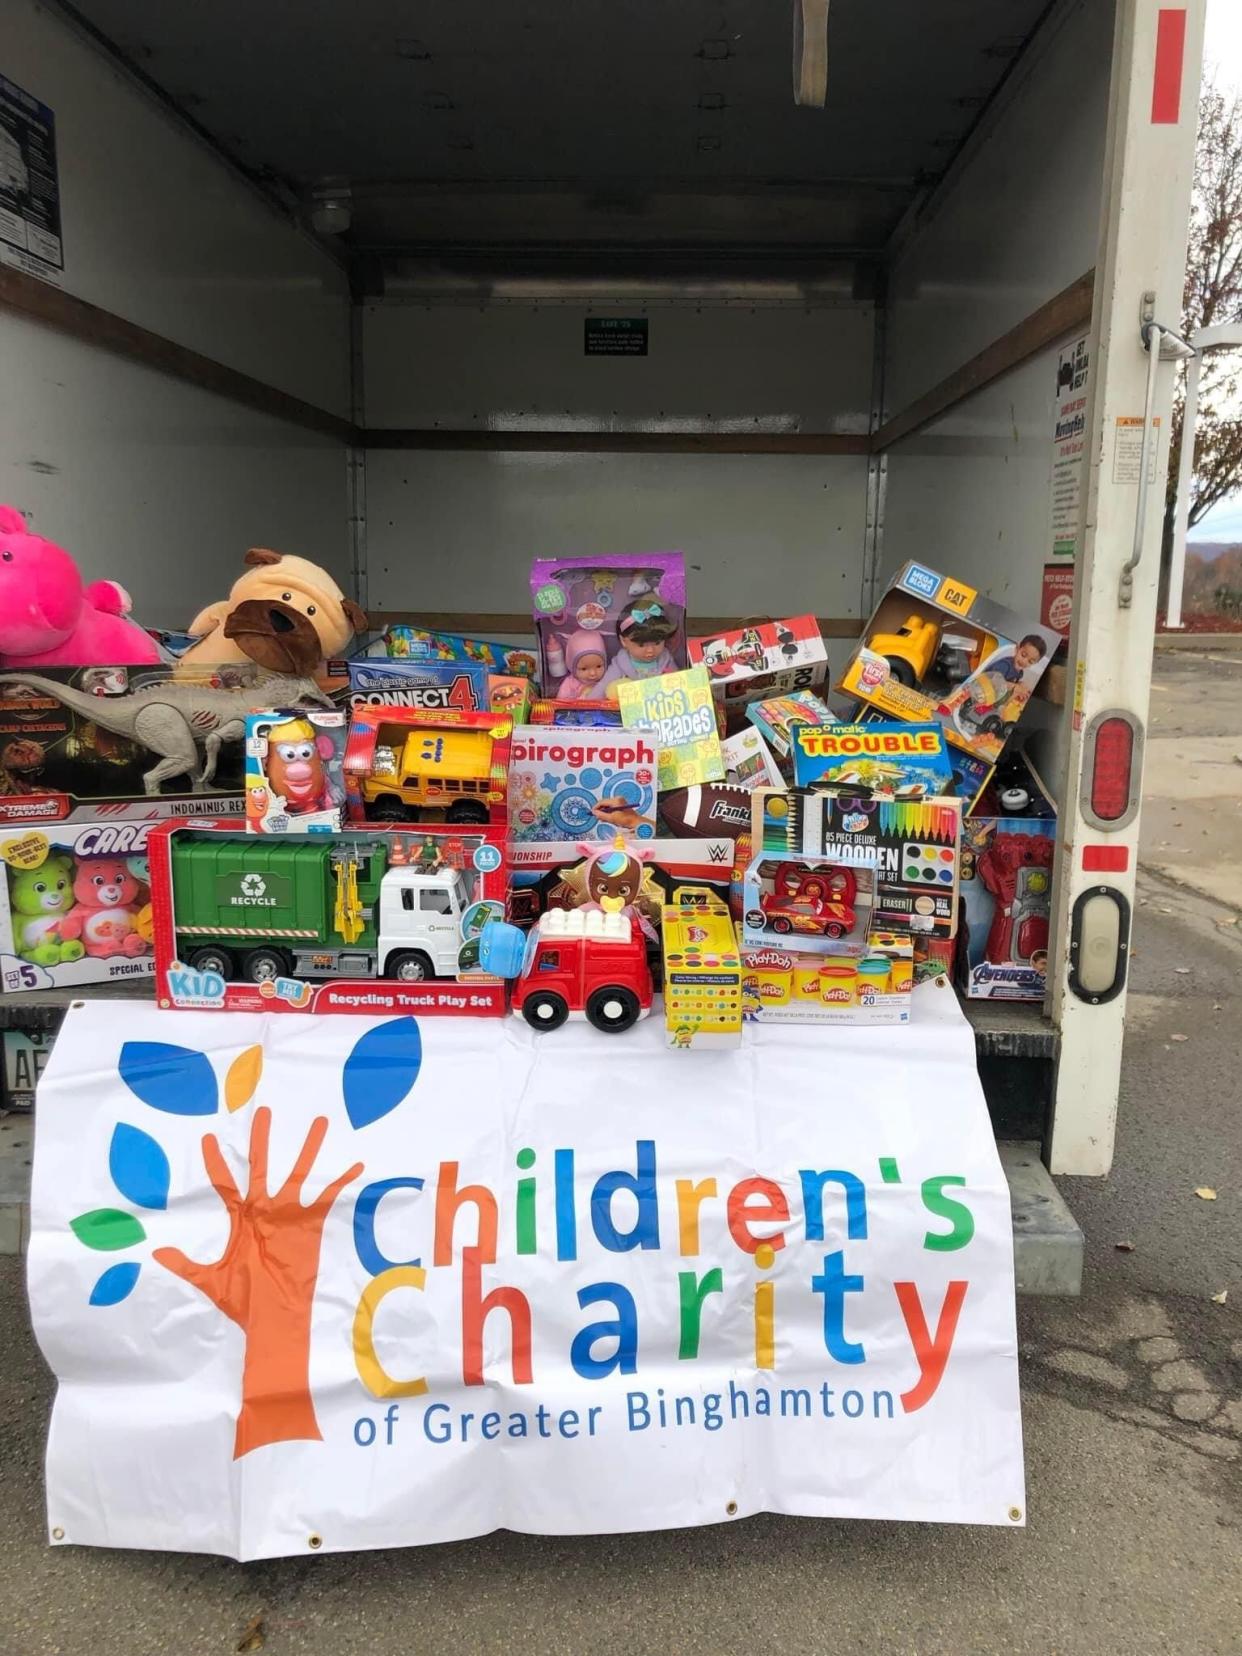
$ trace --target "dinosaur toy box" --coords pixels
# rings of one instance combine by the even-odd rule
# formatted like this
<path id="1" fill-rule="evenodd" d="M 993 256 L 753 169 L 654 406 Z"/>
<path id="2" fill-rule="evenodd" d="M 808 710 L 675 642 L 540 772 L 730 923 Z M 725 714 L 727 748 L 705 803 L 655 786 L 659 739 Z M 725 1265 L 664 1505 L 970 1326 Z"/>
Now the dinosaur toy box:
<path id="1" fill-rule="evenodd" d="M 0 829 L 0 989 L 5 995 L 49 988 L 75 988 L 86 984 L 150 977 L 154 969 L 147 861 L 148 821 L 112 820 L 103 822 L 38 827 L 23 824 Z"/>
<path id="2" fill-rule="evenodd" d="M 246 713 L 269 708 L 327 704 L 324 694 L 311 682 L 260 674 L 249 665 L 232 669 L 178 669 L 175 678 L 165 667 L 103 667 L 0 670 L 0 825 L 115 820 L 118 807 L 146 821 L 185 814 L 190 801 L 197 815 L 240 815 L 243 807 L 243 751 Z"/>

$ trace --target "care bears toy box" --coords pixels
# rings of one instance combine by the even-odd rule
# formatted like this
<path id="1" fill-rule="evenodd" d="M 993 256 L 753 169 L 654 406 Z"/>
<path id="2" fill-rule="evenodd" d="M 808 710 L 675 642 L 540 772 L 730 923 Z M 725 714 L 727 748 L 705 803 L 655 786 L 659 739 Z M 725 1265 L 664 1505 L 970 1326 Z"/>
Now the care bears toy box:
<path id="1" fill-rule="evenodd" d="M 345 793 L 343 763 L 347 732 L 346 714 L 315 709 L 296 709 L 247 714 L 245 750 L 246 825 L 250 832 L 273 834 L 333 832 L 341 827 Z"/>
<path id="2" fill-rule="evenodd" d="M 531 725 L 514 728 L 508 782 L 510 837 L 516 843 L 527 841 L 610 840 L 620 831 L 643 841 L 655 836 L 659 748 L 652 734 L 641 730 L 573 728 Z"/>
<path id="3" fill-rule="evenodd" d="M 554 699 L 616 701 L 614 685 L 657 677 L 687 666 L 685 630 L 685 568 L 681 552 L 603 555 L 589 559 L 535 559 L 531 573 L 532 605 L 540 651 L 543 694 Z"/>
<path id="4" fill-rule="evenodd" d="M 994 762 L 1061 642 L 1060 635 L 980 595 L 973 587 L 910 561 L 898 573 L 868 622 L 860 645 L 845 670 L 836 689 L 899 720 L 940 721 L 950 741 L 987 762 Z"/>
<path id="5" fill-rule="evenodd" d="M 0 988 L 5 994 L 147 977 L 153 972 L 152 925 L 147 859 L 148 821 L 113 820 L 106 822 L 0 828 Z"/>

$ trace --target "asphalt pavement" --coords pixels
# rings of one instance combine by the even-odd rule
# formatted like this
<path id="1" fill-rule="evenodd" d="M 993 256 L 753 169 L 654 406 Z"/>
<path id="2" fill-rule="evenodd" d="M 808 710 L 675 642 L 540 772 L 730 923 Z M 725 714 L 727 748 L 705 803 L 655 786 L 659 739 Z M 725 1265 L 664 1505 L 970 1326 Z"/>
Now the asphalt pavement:
<path id="1" fill-rule="evenodd" d="M 1088 1236 L 1087 1277 L 1081 1299 L 1023 1301 L 1019 1310 L 1029 1526 L 1021 1531 L 757 1518 L 714 1528 L 619 1537 L 545 1540 L 506 1534 L 445 1547 L 245 1565 L 189 1556 L 47 1548 L 44 1539 L 40 1467 L 51 1385 L 29 1335 L 19 1260 L 0 1260 L 0 1325 L 9 1332 L 0 1367 L 0 1656 L 212 1656 L 246 1646 L 278 1656 L 398 1656 L 591 1652 L 593 1656 L 771 1651 L 899 1656 L 1000 1652 L 1052 1656 L 1146 1656 L 1171 1650 L 1201 1656 L 1242 1652 L 1242 1126 L 1238 1025 L 1242 971 L 1242 763 L 1242 656 L 1158 655 L 1147 779 L 1147 803 L 1116 1167 L 1108 1179 L 1059 1181 Z"/>

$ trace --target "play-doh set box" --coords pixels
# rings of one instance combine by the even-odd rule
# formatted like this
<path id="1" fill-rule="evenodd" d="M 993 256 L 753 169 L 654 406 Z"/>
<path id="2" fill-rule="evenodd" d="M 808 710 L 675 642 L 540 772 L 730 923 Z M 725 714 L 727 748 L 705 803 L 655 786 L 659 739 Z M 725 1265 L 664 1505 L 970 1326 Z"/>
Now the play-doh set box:
<path id="1" fill-rule="evenodd" d="M 845 955 L 825 956 L 773 944 L 743 951 L 743 1020 L 770 1023 L 864 1026 L 909 1025 L 913 969 L 913 945 L 908 933 L 873 928 L 860 948 Z"/>
<path id="2" fill-rule="evenodd" d="M 737 629 L 689 639 L 687 645 L 690 663 L 707 666 L 714 694 L 728 706 L 741 708 L 755 700 L 807 690 L 821 690 L 829 674 L 827 653 L 815 616 L 806 615 L 773 621 L 756 621 Z"/>
<path id="3" fill-rule="evenodd" d="M 335 832 L 342 826 L 345 791 L 343 769 L 348 720 L 344 712 L 315 709 L 284 709 L 246 715 L 245 758 L 245 820 L 249 832 L 273 834 Z"/>
<path id="4" fill-rule="evenodd" d="M 903 721 L 940 721 L 950 741 L 990 764 L 997 759 L 1012 728 L 1062 642 L 1058 634 L 980 595 L 973 587 L 912 561 L 902 566 L 870 618 L 860 644 L 841 676 L 836 689 Z"/>
<path id="5" fill-rule="evenodd" d="M 509 827 L 512 842 L 612 839 L 619 830 L 642 841 L 655 837 L 659 749 L 652 734 L 644 730 L 572 728 L 529 725 L 514 728 L 508 777 Z"/>
<path id="6" fill-rule="evenodd" d="M 506 900 L 504 829 L 494 827 L 348 830 L 333 836 L 259 836 L 246 833 L 244 821 L 178 821 L 156 825 L 149 838 L 157 1003 L 163 1008 L 286 1013 L 501 1015 L 507 1008 L 505 985 L 479 967 L 480 935 L 489 921 L 504 919 Z"/>
<path id="7" fill-rule="evenodd" d="M 775 852 L 830 859 L 849 864 L 858 859 L 876 864 L 875 917 L 881 925 L 908 930 L 916 936 L 937 936 L 949 940 L 956 934 L 962 851 L 962 801 L 941 796 L 915 802 L 838 798 L 816 789 L 758 789 L 752 796 L 752 843 L 756 852 Z"/>
<path id="8" fill-rule="evenodd" d="M 1045 997 L 1056 831 L 1056 811 L 1036 770 L 1023 756 L 1007 757 L 1003 766 L 963 825 L 961 890 L 962 913 L 958 944 L 959 983 L 967 998 L 1042 1002 Z"/>
<path id="9" fill-rule="evenodd" d="M 589 559 L 535 559 L 531 573 L 531 595 L 540 655 L 540 680 L 544 694 L 551 699 L 615 701 L 614 685 L 660 676 L 686 666 L 684 558 L 680 552 L 604 555 Z"/>
<path id="10" fill-rule="evenodd" d="M 452 825 L 489 825 L 507 832 L 507 788 L 512 728 L 509 718 L 481 711 L 427 710 L 382 706 L 360 709 L 351 721 L 344 759 L 347 822 L 442 822 Z"/>
<path id="11" fill-rule="evenodd" d="M 190 804 L 204 814 L 238 815 L 243 810 L 242 742 L 246 682 L 254 677 L 253 668 L 221 669 L 173 678 L 166 667 L 0 668 L 0 824 L 115 821 L 121 806 L 127 816 L 149 820 L 183 814 Z"/>
<path id="12" fill-rule="evenodd" d="M 115 819 L 105 822 L 0 827 L 0 989 L 6 994 L 150 977 L 153 969 L 151 912 L 146 848 L 151 822 Z"/>

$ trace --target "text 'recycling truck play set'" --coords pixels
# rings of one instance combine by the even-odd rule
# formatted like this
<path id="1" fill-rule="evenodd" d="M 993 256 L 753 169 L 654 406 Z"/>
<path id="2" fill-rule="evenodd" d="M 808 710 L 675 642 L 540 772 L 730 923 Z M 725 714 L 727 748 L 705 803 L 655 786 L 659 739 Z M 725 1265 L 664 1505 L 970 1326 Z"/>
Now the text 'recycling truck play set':
<path id="1" fill-rule="evenodd" d="M 266 550 L 251 551 L 228 599 L 204 609 L 184 635 L 148 635 L 128 619 L 125 594 L 104 581 L 82 591 L 69 628 L 3 629 L 3 605 L 17 602 L 37 558 L 76 580 L 72 558 L 1 513 L 0 661 L 0 974 L 5 994 L 150 976 L 159 1007 L 203 1010 L 514 1015 L 547 1032 L 574 1018 L 619 1034 L 656 1009 L 676 1051 L 736 1045 L 745 1022 L 908 1023 L 914 980 L 954 977 L 970 997 L 1043 999 L 1056 819 L 1045 789 L 1011 734 L 1061 640 L 954 580 L 912 562 L 899 570 L 834 683 L 816 618 L 758 619 L 711 636 L 687 636 L 685 561 L 676 551 L 535 561 L 531 574 L 533 649 L 401 625 L 350 657 L 367 619 L 314 564 Z"/>

